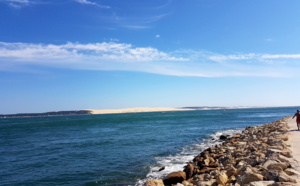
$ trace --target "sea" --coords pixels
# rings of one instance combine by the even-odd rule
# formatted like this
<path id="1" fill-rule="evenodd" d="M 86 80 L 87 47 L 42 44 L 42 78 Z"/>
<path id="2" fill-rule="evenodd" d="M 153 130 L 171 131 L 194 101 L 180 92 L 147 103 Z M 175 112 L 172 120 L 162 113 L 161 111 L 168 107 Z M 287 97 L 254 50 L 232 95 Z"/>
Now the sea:
<path id="1" fill-rule="evenodd" d="M 255 126 L 271 122 L 287 116 L 293 115 L 298 107 L 282 107 L 278 108 L 257 108 L 206 110 L 163 112 L 135 113 L 95 115 L 85 115 L 19 118 L 0 118 L 0 185 L 44 185 L 75 185 L 92 186 L 105 185 L 110 186 L 121 185 L 142 185 L 149 179 L 160 179 L 173 171 L 181 171 L 188 161 L 192 161 L 194 157 L 209 147 L 222 143 L 219 139 L 220 135 L 233 135 L 240 132 L 248 126 Z M 164 166 L 165 170 L 157 171 Z"/>

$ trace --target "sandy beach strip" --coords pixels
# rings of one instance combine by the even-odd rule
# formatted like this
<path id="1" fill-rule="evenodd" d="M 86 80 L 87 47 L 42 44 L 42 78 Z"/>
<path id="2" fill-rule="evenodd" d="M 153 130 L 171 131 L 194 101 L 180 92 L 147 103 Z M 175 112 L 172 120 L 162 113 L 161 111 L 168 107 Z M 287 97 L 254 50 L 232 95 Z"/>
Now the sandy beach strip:
<path id="1" fill-rule="evenodd" d="M 135 108 L 117 109 L 109 109 L 99 110 L 87 109 L 91 111 L 91 114 L 108 114 L 125 113 L 132 113 L 149 112 L 159 112 L 176 111 L 185 111 L 196 110 L 194 109 L 176 108 L 170 108 L 164 107 L 156 108 L 142 107 L 138 107 L 140 108 Z"/>
<path id="2" fill-rule="evenodd" d="M 290 149 L 292 152 L 294 159 L 295 159 L 299 162 L 295 164 L 295 168 L 299 171 L 300 171 L 300 132 L 297 127 L 296 120 L 296 118 L 292 119 L 292 117 L 291 116 L 288 120 L 289 132 L 289 137 L 288 144 L 290 145 Z"/>

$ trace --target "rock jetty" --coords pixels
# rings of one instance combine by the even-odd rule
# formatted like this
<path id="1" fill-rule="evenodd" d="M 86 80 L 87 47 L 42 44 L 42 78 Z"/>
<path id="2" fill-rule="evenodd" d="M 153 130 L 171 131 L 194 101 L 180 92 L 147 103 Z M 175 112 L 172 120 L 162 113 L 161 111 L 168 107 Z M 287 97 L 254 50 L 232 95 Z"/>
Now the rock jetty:
<path id="1" fill-rule="evenodd" d="M 295 168 L 297 161 L 293 157 L 288 144 L 288 126 L 287 121 L 290 117 L 287 117 L 270 123 L 258 126 L 251 127 L 247 127 L 242 133 L 238 133 L 232 137 L 225 138 L 223 143 L 207 149 L 202 152 L 186 165 L 183 171 L 170 173 L 167 177 L 162 180 L 149 180 L 143 185 L 148 186 L 178 185 L 176 186 L 209 186 L 213 185 L 230 186 L 287 186 L 298 185 L 300 173 Z"/>

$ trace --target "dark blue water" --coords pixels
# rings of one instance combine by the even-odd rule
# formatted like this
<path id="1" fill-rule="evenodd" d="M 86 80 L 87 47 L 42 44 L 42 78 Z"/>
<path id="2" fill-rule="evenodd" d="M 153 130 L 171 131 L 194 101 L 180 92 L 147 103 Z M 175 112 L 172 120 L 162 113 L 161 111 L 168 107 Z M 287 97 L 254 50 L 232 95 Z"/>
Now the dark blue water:
<path id="1" fill-rule="evenodd" d="M 223 134 L 233 134 L 246 127 L 267 123 L 294 114 L 297 108 L 288 107 L 286 108 L 273 108 L 197 111 L 167 112 L 98 115 L 50 117 L 20 118 L 0 119 L 0 185 L 130 185 L 141 184 L 148 178 L 159 178 L 173 171 L 182 169 L 185 162 L 190 160 L 215 141 L 211 139 Z M 166 165 L 166 170 L 157 173 L 158 167 Z"/>

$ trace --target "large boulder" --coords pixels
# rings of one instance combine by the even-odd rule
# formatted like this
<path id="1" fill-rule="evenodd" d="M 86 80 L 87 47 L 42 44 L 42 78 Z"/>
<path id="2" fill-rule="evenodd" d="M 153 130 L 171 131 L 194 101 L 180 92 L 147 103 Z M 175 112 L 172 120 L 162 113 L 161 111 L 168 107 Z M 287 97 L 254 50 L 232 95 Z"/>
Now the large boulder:
<path id="1" fill-rule="evenodd" d="M 174 172 L 169 174 L 163 181 L 164 184 L 167 185 L 175 184 L 183 182 L 185 179 L 186 181 L 186 173 L 182 171 L 178 171 L 180 172 Z"/>
<path id="2" fill-rule="evenodd" d="M 282 152 L 280 154 L 289 158 L 293 158 L 293 156 L 291 150 L 287 149 L 286 149 L 282 150 Z"/>
<path id="3" fill-rule="evenodd" d="M 267 154 L 268 158 L 269 157 L 275 154 L 277 155 L 279 154 L 289 158 L 293 158 L 293 156 L 290 150 L 288 149 L 279 150 L 277 149 L 268 149 Z"/>
<path id="4" fill-rule="evenodd" d="M 188 163 L 185 167 L 184 171 L 186 174 L 186 179 L 188 179 L 192 177 L 194 172 L 194 167 L 192 163 L 188 162 Z"/>
<path id="5" fill-rule="evenodd" d="M 162 180 L 147 180 L 147 182 L 142 186 L 164 186 L 164 184 Z"/>
<path id="6" fill-rule="evenodd" d="M 226 166 L 231 164 L 235 164 L 237 162 L 230 156 L 225 156 L 220 158 L 219 159 L 219 163 L 223 163 L 221 164 L 226 167 Z"/>
<path id="7" fill-rule="evenodd" d="M 253 168 L 249 165 L 247 165 L 245 166 L 240 169 L 239 169 L 237 173 L 240 175 L 249 174 L 249 173 L 253 173 Z"/>
<path id="8" fill-rule="evenodd" d="M 236 175 L 237 173 L 237 169 L 232 165 L 230 165 L 225 168 L 227 176 L 230 177 L 233 175 Z"/>
<path id="9" fill-rule="evenodd" d="M 286 169 L 284 171 L 286 174 L 291 176 L 292 175 L 300 175 L 300 171 L 299 173 L 297 170 L 290 168 Z"/>
<path id="10" fill-rule="evenodd" d="M 193 182 L 193 186 L 212 186 L 219 185 L 217 184 L 215 179 L 212 179 L 208 181 L 195 181 Z"/>
<path id="11" fill-rule="evenodd" d="M 228 179 L 227 175 L 223 172 L 222 172 L 216 176 L 216 181 L 217 183 L 222 185 L 225 186 L 226 182 L 227 184 Z"/>
<path id="12" fill-rule="evenodd" d="M 297 181 L 285 173 L 286 172 L 281 171 L 279 174 L 279 182 L 289 182 L 296 183 Z"/>
<path id="13" fill-rule="evenodd" d="M 208 181 L 213 178 L 212 177 L 210 174 L 206 173 L 202 174 L 196 175 L 192 178 L 195 180 L 200 181 Z"/>
<path id="14" fill-rule="evenodd" d="M 288 167 L 286 163 L 284 162 L 279 162 L 272 160 L 266 160 L 268 161 L 264 162 L 262 166 L 266 169 L 269 170 L 276 170 L 280 171 L 284 170 Z"/>
<path id="15" fill-rule="evenodd" d="M 249 173 L 245 174 L 241 176 L 237 179 L 237 183 L 241 185 L 249 184 L 251 182 L 257 181 L 261 181 L 263 180 L 263 176 L 259 174 L 252 173 Z"/>
<path id="16" fill-rule="evenodd" d="M 273 181 L 257 181 L 249 183 L 249 186 L 274 186 L 275 182 Z"/>
<path id="17" fill-rule="evenodd" d="M 271 180 L 277 182 L 279 181 L 279 171 L 273 170 L 265 170 L 261 172 L 263 173 L 262 174 L 266 180 Z"/>
<path id="18" fill-rule="evenodd" d="M 225 135 L 221 135 L 219 139 L 222 140 L 226 140 L 228 137 Z"/>

